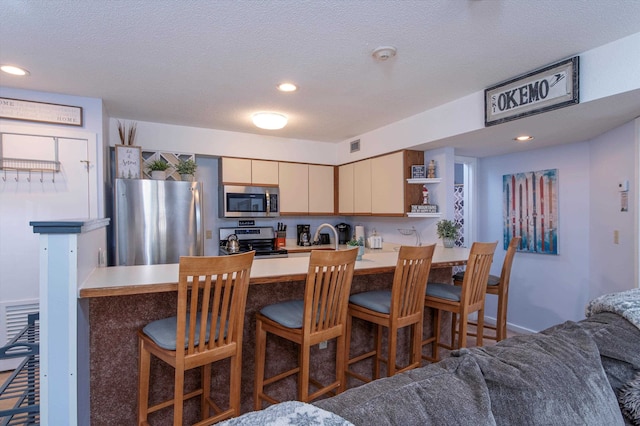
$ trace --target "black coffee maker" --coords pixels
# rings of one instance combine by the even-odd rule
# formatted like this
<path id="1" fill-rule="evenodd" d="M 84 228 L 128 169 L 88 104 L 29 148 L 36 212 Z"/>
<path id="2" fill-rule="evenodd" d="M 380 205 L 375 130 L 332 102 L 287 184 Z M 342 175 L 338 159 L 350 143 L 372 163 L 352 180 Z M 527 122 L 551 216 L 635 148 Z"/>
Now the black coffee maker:
<path id="1" fill-rule="evenodd" d="M 297 224 L 297 244 L 300 246 L 311 246 L 311 241 L 310 224 Z"/>
<path id="2" fill-rule="evenodd" d="M 351 226 L 345 223 L 341 223 L 335 226 L 336 229 L 338 234 L 338 244 L 345 244 L 349 241 L 350 241 L 352 236 L 351 233 Z"/>

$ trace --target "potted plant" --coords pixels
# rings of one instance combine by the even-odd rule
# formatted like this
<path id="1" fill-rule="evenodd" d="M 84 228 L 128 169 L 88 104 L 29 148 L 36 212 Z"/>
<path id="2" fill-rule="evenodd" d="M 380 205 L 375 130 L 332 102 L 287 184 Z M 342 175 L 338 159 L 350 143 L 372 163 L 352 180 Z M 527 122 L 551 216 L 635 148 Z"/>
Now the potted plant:
<path id="1" fill-rule="evenodd" d="M 151 173 L 152 179 L 159 180 L 164 180 L 166 176 L 166 171 L 169 167 L 168 163 L 159 159 L 157 159 L 150 163 L 148 167 Z"/>
<path id="2" fill-rule="evenodd" d="M 459 233 L 459 227 L 451 220 L 445 219 L 441 219 L 437 224 L 437 233 L 438 237 L 442 239 L 444 247 L 451 248 L 455 246 L 455 241 L 458 237 Z"/>
<path id="3" fill-rule="evenodd" d="M 196 171 L 197 165 L 195 161 L 191 159 L 186 160 L 180 160 L 176 167 L 177 172 L 181 175 L 181 181 L 192 181 Z"/>
<path id="4" fill-rule="evenodd" d="M 361 236 L 360 238 L 356 240 L 355 238 L 351 239 L 352 240 L 347 241 L 347 246 L 354 247 L 358 247 L 358 254 L 356 260 L 362 260 L 362 255 L 363 257 L 365 247 L 364 246 L 364 240 Z"/>

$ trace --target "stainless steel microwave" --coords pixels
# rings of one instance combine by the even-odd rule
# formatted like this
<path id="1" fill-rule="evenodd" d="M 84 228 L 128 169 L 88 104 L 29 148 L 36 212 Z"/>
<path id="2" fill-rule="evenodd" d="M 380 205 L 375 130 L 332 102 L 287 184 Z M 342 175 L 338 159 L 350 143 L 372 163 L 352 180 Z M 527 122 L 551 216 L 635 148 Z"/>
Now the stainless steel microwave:
<path id="1" fill-rule="evenodd" d="M 279 216 L 279 187 L 244 186 L 225 185 L 221 188 L 219 204 L 220 212 L 220 217 L 232 218 L 241 217 L 275 217 Z"/>

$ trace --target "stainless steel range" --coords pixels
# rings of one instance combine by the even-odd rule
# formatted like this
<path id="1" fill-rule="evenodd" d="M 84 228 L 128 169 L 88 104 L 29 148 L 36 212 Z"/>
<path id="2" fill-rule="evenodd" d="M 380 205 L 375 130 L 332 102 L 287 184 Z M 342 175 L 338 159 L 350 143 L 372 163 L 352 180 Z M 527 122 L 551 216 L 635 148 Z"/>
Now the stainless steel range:
<path id="1" fill-rule="evenodd" d="M 239 227 L 237 228 L 220 228 L 219 231 L 220 240 L 219 255 L 226 255 L 235 254 L 254 250 L 256 251 L 255 258 L 281 258 L 288 257 L 288 253 L 286 249 L 276 248 L 276 236 L 273 227 Z M 237 251 L 234 244 L 228 244 L 229 240 L 234 238 L 238 240 Z"/>

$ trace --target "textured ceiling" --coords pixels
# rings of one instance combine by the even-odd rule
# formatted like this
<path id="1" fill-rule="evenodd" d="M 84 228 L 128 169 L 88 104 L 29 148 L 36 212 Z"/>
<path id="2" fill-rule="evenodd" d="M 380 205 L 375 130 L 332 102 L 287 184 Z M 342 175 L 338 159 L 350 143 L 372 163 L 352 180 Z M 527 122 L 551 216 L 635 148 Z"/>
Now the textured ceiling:
<path id="1" fill-rule="evenodd" d="M 102 98 L 111 117 L 331 142 L 342 141 L 478 91 L 506 79 L 580 53 L 640 31 L 640 0 L 570 0 L 504 1 L 490 0 L 358 1 L 352 0 L 212 1 L 54 0 L 44 1 L 0 0 L 0 63 L 20 64 L 32 72 L 28 79 L 0 75 L 2 86 Z M 250 114 L 259 110 L 277 110 L 289 116 L 289 126 L 279 131 L 260 131 L 250 124 Z M 379 45 L 395 45 L 399 54 L 383 64 L 375 61 L 370 52 Z M 276 83 L 293 80 L 301 89 L 289 95 L 276 91 Z M 640 104 L 632 99 L 618 117 L 638 115 Z M 613 125 L 609 122 L 598 127 L 600 133 Z M 493 136 L 501 126 L 486 131 Z M 463 139 L 446 143 L 465 145 Z"/>

